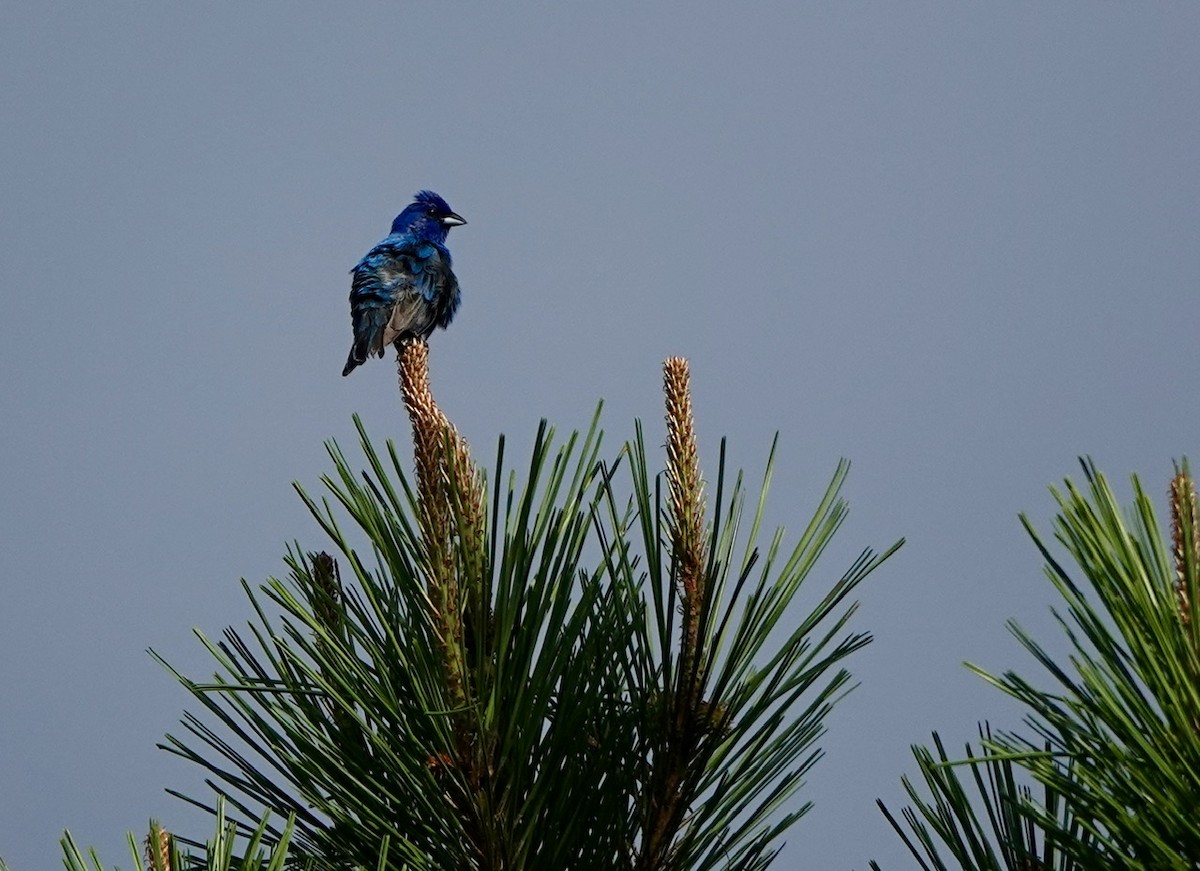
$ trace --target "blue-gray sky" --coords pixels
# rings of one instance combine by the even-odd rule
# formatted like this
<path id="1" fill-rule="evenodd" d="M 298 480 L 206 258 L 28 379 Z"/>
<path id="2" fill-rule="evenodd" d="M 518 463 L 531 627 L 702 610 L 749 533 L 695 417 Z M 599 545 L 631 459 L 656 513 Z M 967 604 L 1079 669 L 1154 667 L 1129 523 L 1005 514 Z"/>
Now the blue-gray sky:
<path id="1" fill-rule="evenodd" d="M 162 788 L 198 789 L 198 773 L 153 748 L 188 700 L 143 651 L 152 645 L 193 675 L 210 671 L 190 627 L 213 633 L 250 617 L 237 583 L 280 573 L 285 542 L 322 543 L 289 486 L 325 472 L 324 438 L 351 439 L 354 410 L 378 433 L 407 437 L 389 361 L 340 377 L 349 340 L 347 271 L 419 187 L 434 187 L 471 223 L 450 236 L 465 302 L 451 330 L 433 337 L 433 380 L 442 405 L 486 458 L 502 431 L 524 446 L 541 416 L 566 429 L 584 424 L 599 397 L 614 446 L 641 416 L 660 442 L 659 362 L 670 353 L 690 357 L 705 457 L 727 433 L 736 459 L 757 471 L 775 429 L 783 435 L 771 516 L 797 528 L 840 455 L 852 459 L 850 518 L 814 580 L 831 583 L 861 546 L 910 542 L 865 588 L 857 625 L 877 638 L 852 666 L 862 685 L 834 715 L 825 758 L 802 795 L 817 807 L 791 834 L 781 868 L 911 867 L 872 802 L 898 802 L 910 745 L 938 728 L 952 746 L 972 738 L 977 718 L 1015 726 L 1019 713 L 960 665 L 1032 668 L 1003 628 L 1010 616 L 1052 638 L 1049 589 L 1015 515 L 1025 509 L 1044 527 L 1051 513 L 1046 489 L 1089 453 L 1117 480 L 1137 470 L 1162 494 L 1175 458 L 1195 449 L 1200 413 L 1188 385 L 1200 355 L 1195 316 L 1200 260 L 1200 5 L 1164 2 L 625 4 L 220 4 L 10 3 L 0 30 L 0 244 L 4 576 L 0 628 L 0 852 L 16 871 L 56 867 L 62 828 L 128 868 L 122 834 L 155 816 L 174 829 L 207 830 Z"/>

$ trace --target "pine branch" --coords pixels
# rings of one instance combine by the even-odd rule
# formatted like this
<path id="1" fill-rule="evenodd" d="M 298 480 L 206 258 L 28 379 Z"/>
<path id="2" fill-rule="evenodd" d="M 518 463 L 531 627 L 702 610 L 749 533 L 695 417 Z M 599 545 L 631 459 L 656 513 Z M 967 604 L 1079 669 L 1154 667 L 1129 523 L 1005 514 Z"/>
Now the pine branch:
<path id="1" fill-rule="evenodd" d="M 744 500 L 740 475 L 727 487 L 723 442 L 710 516 L 699 466 L 686 361 L 673 359 L 663 368 L 668 420 L 666 497 L 661 505 L 640 434 L 611 467 L 600 462 L 599 409 L 589 429 L 555 446 L 553 430 L 542 422 L 523 481 L 505 470 L 501 439 L 490 502 L 468 447 L 437 405 L 429 385 L 427 345 L 411 341 L 398 349 L 398 375 L 413 434 L 413 472 L 392 443 L 378 452 L 355 417 L 366 467 L 361 471 L 331 442 L 326 500 L 296 490 L 334 547 L 329 553 L 288 549 L 289 578 L 269 580 L 259 595 L 245 584 L 256 614 L 248 633 L 228 630 L 219 642 L 200 638 L 217 661 L 218 675 L 207 684 L 179 678 L 216 724 L 188 715 L 183 724 L 195 746 L 169 736 L 165 748 L 205 768 L 212 788 L 246 821 L 267 807 L 296 819 L 295 856 L 331 868 L 372 862 L 381 839 L 393 845 L 388 868 L 437 869 L 758 869 L 770 864 L 780 837 L 809 807 L 781 810 L 816 760 L 824 718 L 849 685 L 840 663 L 870 638 L 842 632 L 855 607 L 846 598 L 885 557 L 866 551 L 773 646 L 768 644 L 846 511 L 837 494 L 847 470 L 841 463 L 793 552 L 780 552 L 781 534 L 760 553 L 756 543 L 774 451 L 746 540 L 738 539 Z M 633 499 L 616 493 L 613 474 L 624 461 L 630 465 Z M 277 843 L 281 832 L 268 827 L 264 842 Z M 365 553 L 349 535 L 367 539 Z"/>

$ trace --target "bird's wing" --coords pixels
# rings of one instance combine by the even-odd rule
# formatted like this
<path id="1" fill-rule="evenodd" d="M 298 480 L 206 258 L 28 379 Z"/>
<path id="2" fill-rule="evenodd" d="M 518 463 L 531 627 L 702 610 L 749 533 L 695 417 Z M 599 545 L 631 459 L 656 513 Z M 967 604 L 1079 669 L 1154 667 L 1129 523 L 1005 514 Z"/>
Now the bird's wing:
<path id="1" fill-rule="evenodd" d="M 406 237 L 389 237 L 370 251 L 352 271 L 351 303 L 354 338 L 351 358 L 361 363 L 372 353 L 383 356 L 385 346 L 404 335 L 427 335 L 434 327 L 433 302 L 445 285 L 445 276 L 450 274 L 448 252 L 431 242 L 417 242 Z"/>

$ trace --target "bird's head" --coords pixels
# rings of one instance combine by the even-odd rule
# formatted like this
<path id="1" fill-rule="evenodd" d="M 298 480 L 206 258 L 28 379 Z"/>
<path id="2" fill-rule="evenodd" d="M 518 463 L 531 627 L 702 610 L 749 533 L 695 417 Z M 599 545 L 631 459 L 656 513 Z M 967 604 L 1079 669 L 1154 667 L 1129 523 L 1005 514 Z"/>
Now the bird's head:
<path id="1" fill-rule="evenodd" d="M 413 202 L 409 205 L 395 218 L 391 230 L 392 234 L 406 233 L 418 238 L 443 243 L 450 227 L 466 224 L 465 220 L 451 209 L 444 199 L 432 191 L 422 190 L 416 194 Z"/>

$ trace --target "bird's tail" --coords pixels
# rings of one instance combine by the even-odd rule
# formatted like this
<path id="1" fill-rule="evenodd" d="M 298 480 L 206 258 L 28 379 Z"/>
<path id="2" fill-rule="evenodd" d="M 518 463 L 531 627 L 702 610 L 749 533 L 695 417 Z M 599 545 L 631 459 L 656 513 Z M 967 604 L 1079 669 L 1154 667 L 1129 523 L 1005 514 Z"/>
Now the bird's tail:
<path id="1" fill-rule="evenodd" d="M 365 356 L 360 356 L 356 355 L 356 348 L 352 348 L 348 357 L 342 373 L 343 377 L 347 375 L 365 361 Z"/>

